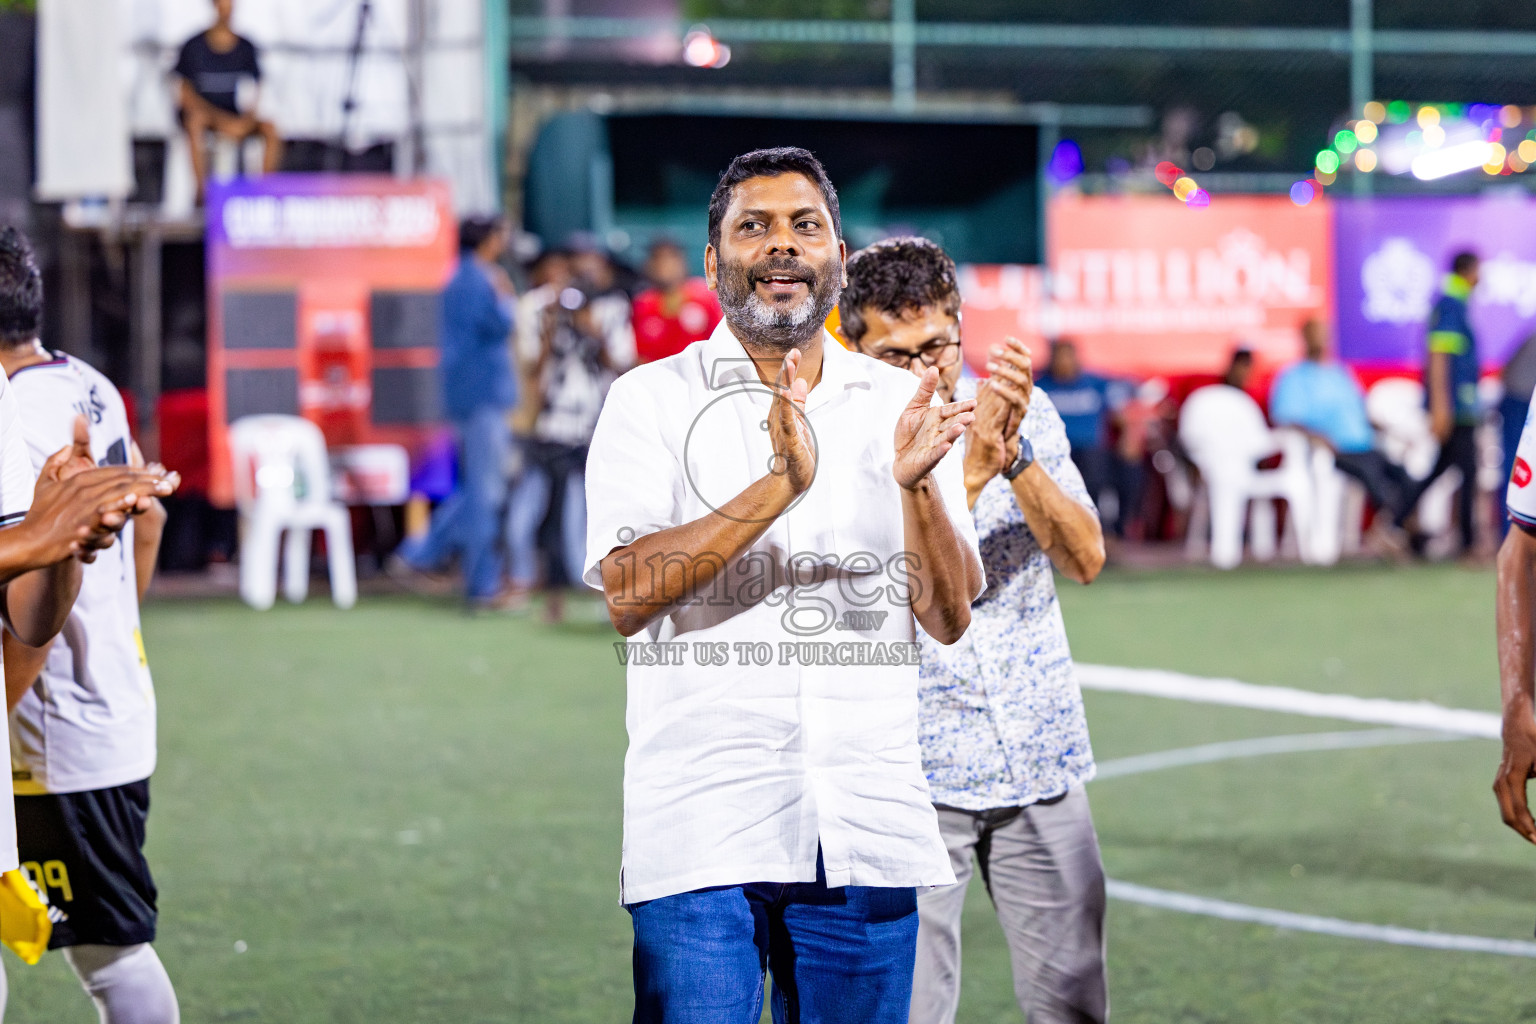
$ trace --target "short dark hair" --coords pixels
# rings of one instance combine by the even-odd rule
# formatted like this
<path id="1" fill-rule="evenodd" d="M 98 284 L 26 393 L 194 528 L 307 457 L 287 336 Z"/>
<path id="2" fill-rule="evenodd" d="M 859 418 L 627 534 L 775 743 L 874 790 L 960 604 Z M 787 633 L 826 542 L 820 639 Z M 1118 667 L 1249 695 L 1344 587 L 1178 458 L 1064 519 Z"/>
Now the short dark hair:
<path id="1" fill-rule="evenodd" d="M 1460 251 L 1453 257 L 1451 265 L 1452 272 L 1461 275 L 1472 269 L 1479 264 L 1480 259 L 1477 253 L 1470 251 Z"/>
<path id="2" fill-rule="evenodd" d="M 797 147 L 780 147 L 753 151 L 737 156 L 722 174 L 711 197 L 708 210 L 708 228 L 709 244 L 719 250 L 721 225 L 736 185 L 755 177 L 771 177 L 787 173 L 799 173 L 818 187 L 827 205 L 836 237 L 842 237 L 839 204 L 836 191 L 820 161 L 810 151 Z"/>
<path id="3" fill-rule="evenodd" d="M 22 232 L 13 227 L 0 228 L 0 343 L 9 346 L 31 341 L 37 337 L 42 325 L 43 303 L 42 277 L 30 243 Z"/>
<path id="4" fill-rule="evenodd" d="M 502 228 L 501 218 L 477 216 L 466 218 L 459 223 L 459 251 L 476 250 L 489 238 Z"/>
<path id="5" fill-rule="evenodd" d="M 932 306 L 951 316 L 959 315 L 961 303 L 955 264 L 939 245 L 928 239 L 919 237 L 898 237 L 877 242 L 851 255 L 847 265 L 848 284 L 842 293 L 839 304 L 840 325 L 845 338 L 857 345 L 867 331 L 865 311 L 872 309 L 881 313 L 901 315 Z"/>

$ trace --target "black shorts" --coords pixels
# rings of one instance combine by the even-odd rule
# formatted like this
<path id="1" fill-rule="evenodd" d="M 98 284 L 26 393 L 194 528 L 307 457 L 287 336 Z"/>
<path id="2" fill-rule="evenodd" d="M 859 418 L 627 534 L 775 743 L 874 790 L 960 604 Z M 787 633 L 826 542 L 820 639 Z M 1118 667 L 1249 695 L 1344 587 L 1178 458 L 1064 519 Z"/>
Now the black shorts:
<path id="1" fill-rule="evenodd" d="M 157 921 L 157 890 L 142 852 L 149 804 L 148 779 L 116 787 L 73 793 L 14 797 L 21 865 L 48 897 L 53 926 L 49 949 L 86 944 L 123 946 L 154 941 Z"/>

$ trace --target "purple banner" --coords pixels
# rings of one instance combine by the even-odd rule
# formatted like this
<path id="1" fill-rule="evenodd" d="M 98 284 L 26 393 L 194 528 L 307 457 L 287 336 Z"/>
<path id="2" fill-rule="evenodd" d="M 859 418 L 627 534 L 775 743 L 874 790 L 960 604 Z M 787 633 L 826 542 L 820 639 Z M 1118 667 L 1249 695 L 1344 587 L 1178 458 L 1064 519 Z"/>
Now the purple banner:
<path id="1" fill-rule="evenodd" d="M 1469 306 L 1484 369 L 1498 369 L 1521 342 L 1536 331 L 1536 202 L 1523 197 L 1414 197 L 1330 201 L 1335 211 L 1335 264 L 1339 354 L 1347 363 L 1416 367 L 1422 363 L 1427 318 L 1455 253 L 1471 249 L 1482 257 L 1481 280 Z"/>

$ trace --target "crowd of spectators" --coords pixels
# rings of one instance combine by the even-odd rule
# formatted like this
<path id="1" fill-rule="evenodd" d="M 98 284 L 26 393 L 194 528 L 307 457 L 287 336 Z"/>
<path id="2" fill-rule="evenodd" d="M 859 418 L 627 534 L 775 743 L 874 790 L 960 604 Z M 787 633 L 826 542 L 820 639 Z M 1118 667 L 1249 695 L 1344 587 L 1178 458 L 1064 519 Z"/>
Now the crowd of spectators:
<path id="1" fill-rule="evenodd" d="M 585 533 L 583 474 L 588 446 L 610 382 L 633 365 L 665 358 L 710 335 L 722 315 L 715 294 L 692 272 L 683 246 L 664 235 L 652 240 L 638 274 L 623 265 L 591 234 L 576 234 L 516 267 L 509 261 L 505 225 L 472 220 L 464 225 L 461 266 L 444 296 L 445 400 L 459 452 L 458 488 L 436 511 L 429 531 L 404 543 L 392 565 L 407 577 L 444 571 L 457 556 L 464 570 L 466 597 L 473 606 L 518 611 L 541 591 L 546 617 L 559 620 Z M 1436 476 L 1454 467 L 1461 475 L 1454 553 L 1471 554 L 1478 520 L 1475 431 L 1485 417 L 1476 397 L 1476 351 L 1464 313 L 1477 273 L 1475 256 L 1458 257 L 1426 335 L 1425 412 L 1441 452 L 1429 475 L 1415 475 L 1384 447 L 1359 378 L 1337 358 L 1329 325 L 1316 319 L 1301 328 L 1302 358 L 1285 367 L 1259 366 L 1251 349 L 1237 345 L 1221 373 L 1204 379 L 1245 392 L 1265 409 L 1271 425 L 1300 431 L 1363 491 L 1373 526 L 1367 535 L 1373 549 L 1396 556 L 1427 549 L 1414 511 Z M 1167 469 L 1178 463 L 1193 474 L 1177 438 L 1178 405 L 1189 392 L 1165 380 L 1135 381 L 1086 366 L 1073 339 L 1060 337 L 1037 364 L 1036 386 L 1050 397 L 1063 422 L 1071 456 L 1112 537 L 1132 541 L 1176 538 L 1184 518 L 1170 503 Z M 1535 338 L 1509 361 L 1500 413 L 1517 432 L 1536 378 Z M 523 282 L 519 293 L 506 266 Z"/>
<path id="2" fill-rule="evenodd" d="M 472 608 L 505 611 L 523 610 L 533 593 L 542 592 L 545 618 L 560 621 L 584 540 L 583 472 L 593 431 L 611 381 L 636 364 L 664 358 L 709 335 L 721 318 L 720 306 L 703 280 L 690 274 L 684 249 L 668 237 L 654 239 L 639 277 L 620 264 L 593 234 L 578 233 L 515 268 L 526 282 L 519 296 L 508 271 L 506 224 L 473 218 L 461 225 L 459 268 L 443 295 L 442 364 L 445 410 L 454 431 L 458 461 L 455 490 L 434 511 L 428 530 L 404 542 L 390 563 L 392 571 L 412 586 L 444 572 L 457 558 L 463 574 L 466 600 Z"/>

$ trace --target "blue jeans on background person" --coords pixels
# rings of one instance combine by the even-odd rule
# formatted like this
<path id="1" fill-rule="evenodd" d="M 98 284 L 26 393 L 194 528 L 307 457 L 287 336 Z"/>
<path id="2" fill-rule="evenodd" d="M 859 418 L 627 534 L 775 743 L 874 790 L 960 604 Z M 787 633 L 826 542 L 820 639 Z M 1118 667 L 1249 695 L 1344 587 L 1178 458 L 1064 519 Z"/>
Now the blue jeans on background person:
<path id="1" fill-rule="evenodd" d="M 758 1024 L 764 999 L 765 968 L 772 972 L 771 1016 L 776 1024 L 908 1024 L 918 928 L 915 889 L 860 886 L 828 888 L 819 854 L 815 883 L 755 883 L 698 890 L 629 905 L 634 931 L 635 1024 Z"/>
<path id="2" fill-rule="evenodd" d="M 548 478 L 538 465 L 528 458 L 513 485 L 509 498 L 505 531 L 508 556 L 507 574 L 513 583 L 524 588 L 532 588 L 539 583 L 541 561 L 537 538 L 550 499 Z M 563 514 L 567 572 L 571 580 L 580 580 L 585 556 L 585 523 L 586 519 L 584 473 L 577 470 L 568 480 Z"/>
<path id="3" fill-rule="evenodd" d="M 459 552 L 469 601 L 486 602 L 497 595 L 502 585 L 502 560 L 500 548 L 500 524 L 507 491 L 506 465 L 511 443 L 504 410 L 488 406 L 476 410 L 469 419 L 455 421 L 453 426 L 459 442 L 459 476 L 454 492 L 434 510 L 429 530 L 424 536 L 408 540 L 401 546 L 400 557 L 417 570 L 442 569 L 454 552 Z"/>

